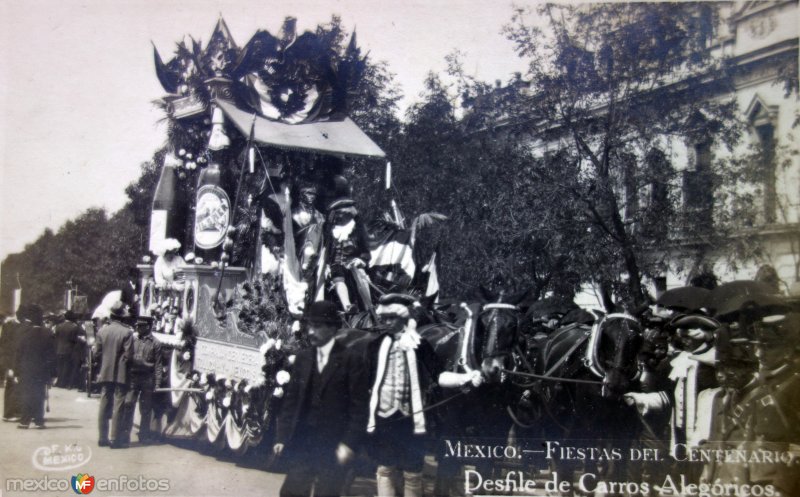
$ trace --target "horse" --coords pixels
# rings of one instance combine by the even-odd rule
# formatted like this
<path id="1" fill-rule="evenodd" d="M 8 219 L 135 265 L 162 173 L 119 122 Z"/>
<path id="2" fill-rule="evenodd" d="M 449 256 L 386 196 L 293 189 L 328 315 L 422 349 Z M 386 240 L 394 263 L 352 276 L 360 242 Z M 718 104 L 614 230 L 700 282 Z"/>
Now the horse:
<path id="1" fill-rule="evenodd" d="M 444 370 L 439 379 L 440 385 L 449 384 L 451 388 L 442 388 L 442 400 L 435 413 L 438 420 L 438 444 L 436 448 L 436 458 L 439 463 L 436 482 L 436 495 L 446 495 L 450 488 L 460 486 L 463 492 L 463 474 L 460 470 L 465 461 L 453 456 L 452 451 L 453 444 L 468 443 L 471 438 L 477 443 L 484 443 L 489 438 L 505 445 L 512 423 L 504 408 L 512 399 L 504 371 L 513 366 L 512 351 L 517 338 L 521 312 L 517 306 L 510 303 L 494 302 L 484 304 L 461 304 L 462 313 L 454 323 L 435 323 L 419 327 L 418 331 L 431 345 L 442 361 Z M 488 475 L 491 470 L 492 460 L 484 460 L 475 465 L 483 465 L 482 474 Z"/>
<path id="2" fill-rule="evenodd" d="M 598 447 L 616 441 L 615 450 L 622 449 L 619 440 L 632 439 L 629 432 L 639 423 L 635 409 L 626 405 L 622 399 L 623 394 L 629 391 L 640 375 L 638 355 L 643 343 L 642 327 L 638 319 L 629 314 L 612 313 L 597 320 L 591 327 L 578 322 L 558 328 L 549 335 L 534 338 L 528 337 L 526 350 L 519 350 L 516 359 L 521 365 L 517 371 L 510 373 L 520 392 L 517 401 L 509 405 L 507 410 L 521 434 L 550 441 L 575 440 L 589 440 Z M 594 472 L 609 473 L 613 471 L 613 459 L 598 461 Z M 556 463 L 557 469 L 568 474 L 578 468 Z"/>

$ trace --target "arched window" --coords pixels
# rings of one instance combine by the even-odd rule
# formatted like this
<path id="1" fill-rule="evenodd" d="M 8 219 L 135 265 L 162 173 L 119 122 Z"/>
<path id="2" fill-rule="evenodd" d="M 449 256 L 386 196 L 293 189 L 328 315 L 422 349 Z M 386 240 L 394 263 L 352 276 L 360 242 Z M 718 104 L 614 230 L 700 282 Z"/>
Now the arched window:
<path id="1" fill-rule="evenodd" d="M 756 94 L 748 109 L 746 115 L 752 127 L 758 149 L 758 163 L 756 164 L 760 179 L 763 184 L 763 204 L 764 220 L 767 224 L 776 222 L 777 203 L 775 151 L 776 147 L 775 136 L 775 121 L 777 116 L 778 106 L 767 106 L 762 98 Z"/>

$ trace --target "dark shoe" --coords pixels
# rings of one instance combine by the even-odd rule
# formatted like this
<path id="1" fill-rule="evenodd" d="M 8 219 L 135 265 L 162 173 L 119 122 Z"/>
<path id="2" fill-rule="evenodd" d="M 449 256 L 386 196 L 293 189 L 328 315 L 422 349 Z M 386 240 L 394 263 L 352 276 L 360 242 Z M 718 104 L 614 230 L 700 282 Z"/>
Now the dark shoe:
<path id="1" fill-rule="evenodd" d="M 114 441 L 110 443 L 110 448 L 113 449 L 126 449 L 130 447 L 129 443 L 125 442 L 118 442 Z"/>
<path id="2" fill-rule="evenodd" d="M 98 446 L 101 447 L 108 447 L 110 446 L 110 442 L 107 440 L 99 440 L 98 442 Z"/>
<path id="3" fill-rule="evenodd" d="M 35 424 L 35 429 L 40 429 L 38 430 L 46 429 L 46 425 L 43 423 L 39 424 Z"/>
<path id="4" fill-rule="evenodd" d="M 18 430 L 19 429 L 28 429 L 30 425 L 21 423 L 17 425 Z"/>

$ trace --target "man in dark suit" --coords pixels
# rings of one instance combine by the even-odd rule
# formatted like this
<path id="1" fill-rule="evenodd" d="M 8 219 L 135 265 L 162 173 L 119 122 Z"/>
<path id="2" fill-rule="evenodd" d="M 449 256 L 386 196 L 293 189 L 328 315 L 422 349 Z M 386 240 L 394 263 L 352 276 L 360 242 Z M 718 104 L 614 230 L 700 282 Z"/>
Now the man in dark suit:
<path id="1" fill-rule="evenodd" d="M 288 385 L 282 408 L 278 417 L 274 454 L 288 458 L 290 468 L 280 492 L 281 497 L 298 496 L 310 496 L 313 485 L 315 497 L 334 496 L 341 495 L 346 473 L 346 466 L 352 459 L 366 429 L 367 401 L 367 386 L 362 358 L 334 339 L 340 321 L 336 307 L 332 302 L 320 301 L 309 305 L 304 317 L 312 347 L 298 352 L 293 371 L 293 377 Z"/>
<path id="2" fill-rule="evenodd" d="M 44 418 L 46 391 L 47 387 L 55 373 L 55 344 L 52 332 L 43 326 L 42 311 L 38 305 L 30 304 L 27 308 L 26 317 L 19 340 L 15 358 L 15 374 L 19 381 L 19 393 L 22 409 L 20 422 L 18 428 L 27 429 L 32 419 L 38 429 L 45 429 Z"/>
<path id="3" fill-rule="evenodd" d="M 16 319 L 9 320 L 3 324 L 2 333 L 0 336 L 0 363 L 2 363 L 2 373 L 5 378 L 3 413 L 3 421 L 9 422 L 14 420 L 20 416 L 21 409 L 20 405 L 18 380 L 15 382 L 14 373 L 14 362 L 20 335 L 24 325 L 20 322 L 24 320 L 25 306 L 21 306 L 16 312 Z"/>
<path id="4" fill-rule="evenodd" d="M 57 364 L 58 377 L 56 387 L 68 389 L 73 387 L 72 383 L 74 366 L 73 361 L 73 351 L 79 335 L 79 328 L 75 321 L 75 316 L 73 312 L 69 310 L 65 312 L 64 321 L 57 325 L 55 329 Z"/>
<path id="5" fill-rule="evenodd" d="M 111 321 L 100 329 L 97 335 L 95 344 L 96 352 L 101 358 L 100 371 L 97 378 L 97 382 L 102 385 L 99 412 L 99 446 L 110 446 L 114 448 L 126 448 L 129 443 L 129 434 L 125 429 L 125 400 L 128 388 L 128 369 L 133 338 L 133 330 L 122 322 L 128 316 L 125 304 L 120 301 L 111 306 Z M 111 433 L 109 439 L 109 418 L 111 422 Z"/>

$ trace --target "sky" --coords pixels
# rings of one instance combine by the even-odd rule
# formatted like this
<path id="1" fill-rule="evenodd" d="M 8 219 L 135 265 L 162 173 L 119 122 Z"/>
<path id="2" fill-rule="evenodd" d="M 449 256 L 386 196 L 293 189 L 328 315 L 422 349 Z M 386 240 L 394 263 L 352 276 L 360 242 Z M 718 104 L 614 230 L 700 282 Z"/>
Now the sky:
<path id="1" fill-rule="evenodd" d="M 524 71 L 525 63 L 514 55 L 512 44 L 500 34 L 502 26 L 511 19 L 512 2 L 479 0 L 369 0 L 276 0 L 0 0 L 0 18 L 6 19 L 0 47 L 0 231 L 0 259 L 25 247 L 47 228 L 55 230 L 90 207 L 103 207 L 112 213 L 125 204 L 124 187 L 138 177 L 140 165 L 165 141 L 164 115 L 151 103 L 164 95 L 153 68 L 152 41 L 167 61 L 172 55 L 175 44 L 187 34 L 207 42 L 220 15 L 224 18 L 237 44 L 242 47 L 259 28 L 277 33 L 286 15 L 298 18 L 298 33 L 330 20 L 332 14 L 340 14 L 344 27 L 357 30 L 359 46 L 373 59 L 387 61 L 404 95 L 403 108 L 417 99 L 428 71 L 444 71 L 444 57 L 456 49 L 463 51 L 466 72 L 484 81 L 507 80 L 517 71 Z"/>

